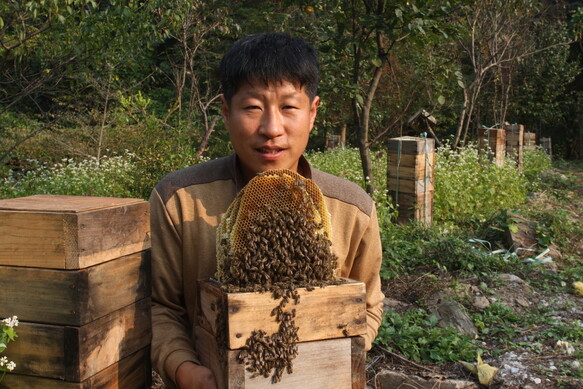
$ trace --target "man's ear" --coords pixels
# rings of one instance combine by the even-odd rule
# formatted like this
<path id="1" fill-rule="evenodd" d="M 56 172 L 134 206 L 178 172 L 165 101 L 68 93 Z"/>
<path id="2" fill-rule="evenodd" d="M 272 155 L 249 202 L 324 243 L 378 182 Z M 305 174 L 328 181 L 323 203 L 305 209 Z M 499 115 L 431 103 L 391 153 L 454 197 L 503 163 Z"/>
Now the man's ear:
<path id="1" fill-rule="evenodd" d="M 311 131 L 314 125 L 315 119 L 317 114 L 317 110 L 319 106 L 320 102 L 320 98 L 319 96 L 315 96 L 311 103 L 310 108 L 310 131 Z"/>

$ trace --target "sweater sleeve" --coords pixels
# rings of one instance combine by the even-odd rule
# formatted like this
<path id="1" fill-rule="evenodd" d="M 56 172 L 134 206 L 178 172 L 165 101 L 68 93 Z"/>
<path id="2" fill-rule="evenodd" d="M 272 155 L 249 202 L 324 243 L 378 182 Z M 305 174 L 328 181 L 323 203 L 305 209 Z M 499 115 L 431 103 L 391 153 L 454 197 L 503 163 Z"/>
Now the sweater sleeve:
<path id="1" fill-rule="evenodd" d="M 176 370 L 185 360 L 200 364 L 193 347 L 190 335 L 192 331 L 184 305 L 182 265 L 182 242 L 179 225 L 174 222 L 158 192 L 154 189 L 150 198 L 152 246 L 152 333 L 151 356 L 153 367 L 160 375 L 169 388 L 173 388 Z"/>
<path id="2" fill-rule="evenodd" d="M 371 349 L 373 341 L 376 337 L 381 323 L 382 317 L 384 296 L 381 290 L 380 270 L 382 262 L 382 252 L 379 229 L 376 210 L 373 206 L 368 225 L 361 238 L 352 267 L 349 278 L 362 281 L 366 286 L 367 327 L 367 332 L 365 336 L 366 349 L 367 351 Z"/>

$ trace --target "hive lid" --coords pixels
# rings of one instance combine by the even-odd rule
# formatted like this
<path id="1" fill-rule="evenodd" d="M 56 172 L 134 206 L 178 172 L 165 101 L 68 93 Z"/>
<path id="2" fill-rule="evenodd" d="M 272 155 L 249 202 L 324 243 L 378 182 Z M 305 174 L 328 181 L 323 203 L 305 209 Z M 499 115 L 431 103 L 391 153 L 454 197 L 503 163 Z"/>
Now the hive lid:
<path id="1" fill-rule="evenodd" d="M 95 197 L 85 196 L 55 195 L 35 195 L 31 196 L 0 200 L 0 211 L 5 211 L 9 210 L 16 211 L 29 211 L 44 212 L 67 213 L 76 213 L 85 212 L 98 209 L 109 208 L 143 202 L 145 200 L 132 198 Z"/>

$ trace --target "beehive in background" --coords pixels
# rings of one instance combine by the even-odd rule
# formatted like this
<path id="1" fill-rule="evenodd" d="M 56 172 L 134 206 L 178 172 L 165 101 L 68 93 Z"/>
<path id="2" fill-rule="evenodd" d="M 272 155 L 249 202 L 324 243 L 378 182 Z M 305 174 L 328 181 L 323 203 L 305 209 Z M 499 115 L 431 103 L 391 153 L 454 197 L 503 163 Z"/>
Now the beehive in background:
<path id="1" fill-rule="evenodd" d="M 481 155 L 486 154 L 490 161 L 494 161 L 497 166 L 502 167 L 504 163 L 506 144 L 506 131 L 503 129 L 491 129 L 483 128 L 478 130 L 478 150 Z"/>
<path id="2" fill-rule="evenodd" d="M 540 138 L 540 144 L 544 151 L 552 158 L 552 145 L 550 136 L 545 138 Z"/>
<path id="3" fill-rule="evenodd" d="M 534 150 L 536 146 L 536 133 L 532 132 L 524 132 L 523 145 L 524 149 L 527 150 Z"/>
<path id="4" fill-rule="evenodd" d="M 18 338 L 8 346 L 9 357 L 17 364 L 15 370 L 4 378 L 3 388 L 90 388 L 101 387 L 127 389 L 148 387 L 151 377 L 149 350 L 151 333 L 150 298 L 151 294 L 149 204 L 139 199 L 102 198 L 94 197 L 38 195 L 23 198 L 0 200 L 0 283 L 3 289 L 0 298 L 0 317 L 18 316 L 20 322 L 17 328 Z"/>
<path id="5" fill-rule="evenodd" d="M 388 145 L 388 183 L 389 193 L 398 210 L 398 223 L 405 223 L 409 221 L 420 221 L 428 224 L 432 223 L 434 183 L 435 139 L 416 137 L 400 137 L 390 139 Z"/>
<path id="6" fill-rule="evenodd" d="M 504 126 L 506 133 L 506 155 L 510 158 L 514 159 L 517 163 L 520 170 L 522 168 L 523 160 L 523 153 L 524 131 L 524 125 L 520 124 L 509 124 Z"/>

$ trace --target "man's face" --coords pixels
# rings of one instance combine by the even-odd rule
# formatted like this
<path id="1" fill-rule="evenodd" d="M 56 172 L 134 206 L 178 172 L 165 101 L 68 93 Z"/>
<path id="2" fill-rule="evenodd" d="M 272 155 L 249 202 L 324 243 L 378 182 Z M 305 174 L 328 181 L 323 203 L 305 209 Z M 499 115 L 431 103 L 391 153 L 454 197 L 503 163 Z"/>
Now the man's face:
<path id="1" fill-rule="evenodd" d="M 234 149 L 241 161 L 245 178 L 249 179 L 258 173 L 272 169 L 289 169 L 297 172 L 299 159 L 307 145 L 309 134 L 313 126 L 319 103 L 319 97 L 315 97 L 311 102 L 304 89 L 300 88 L 289 82 L 285 81 L 281 83 L 265 85 L 259 81 L 253 84 L 243 83 L 232 98 L 230 104 L 223 99 L 222 112 L 226 128 L 229 132 Z"/>

